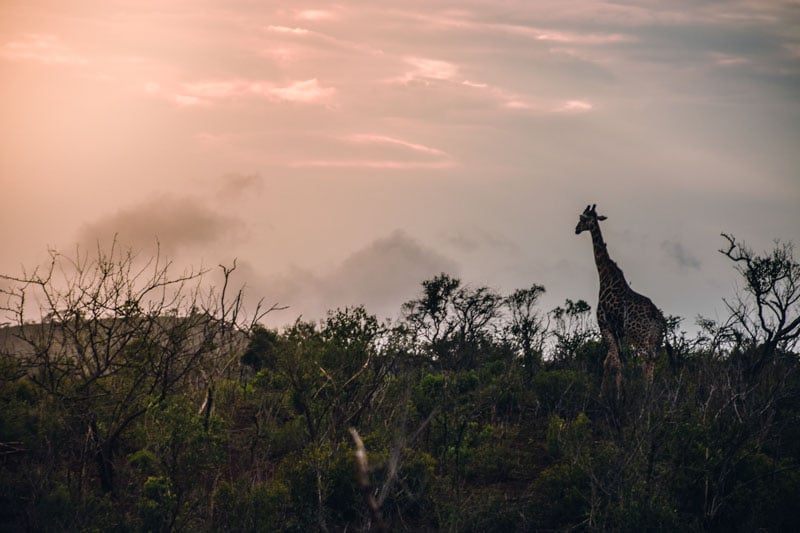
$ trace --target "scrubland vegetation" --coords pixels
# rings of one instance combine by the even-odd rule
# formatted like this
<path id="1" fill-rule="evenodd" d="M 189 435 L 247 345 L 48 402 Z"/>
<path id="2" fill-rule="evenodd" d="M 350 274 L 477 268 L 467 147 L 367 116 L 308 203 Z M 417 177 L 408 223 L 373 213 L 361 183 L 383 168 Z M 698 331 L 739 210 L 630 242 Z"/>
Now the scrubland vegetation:
<path id="1" fill-rule="evenodd" d="M 800 266 L 789 243 L 759 254 L 727 236 L 723 251 L 739 274 L 742 290 L 727 301 L 728 317 L 720 322 L 699 318 L 699 334 L 682 334 L 680 319 L 669 318 L 673 359 L 660 355 L 652 388 L 645 387 L 636 354 L 624 354 L 624 398 L 611 404 L 599 394 L 605 353 L 589 303 L 568 301 L 553 311 L 539 308 L 539 284 L 504 295 L 485 287 L 470 286 L 445 274 L 423 282 L 393 323 L 382 323 L 362 307 L 334 310 L 320 323 L 298 321 L 277 332 L 261 326 L 262 310 L 245 315 L 241 294 L 226 283 L 216 291 L 203 290 L 199 273 L 173 274 L 158 258 L 141 268 L 134 257 L 114 251 L 93 258 L 53 256 L 51 268 L 5 280 L 2 305 L 13 324 L 0 329 L 0 530 L 235 531 L 447 530 L 452 531 L 626 530 L 800 531 L 800 378 L 797 343 L 800 332 Z M 366 464 L 357 460 L 357 442 L 366 450 Z"/>

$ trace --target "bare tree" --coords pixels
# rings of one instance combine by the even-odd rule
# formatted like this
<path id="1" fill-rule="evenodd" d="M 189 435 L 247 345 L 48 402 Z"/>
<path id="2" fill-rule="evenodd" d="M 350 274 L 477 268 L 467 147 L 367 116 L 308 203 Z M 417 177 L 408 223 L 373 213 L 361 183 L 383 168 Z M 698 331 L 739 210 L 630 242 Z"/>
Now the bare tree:
<path id="1" fill-rule="evenodd" d="M 719 252 L 734 262 L 735 270 L 742 276 L 743 284 L 732 299 L 724 300 L 730 316 L 720 323 L 702 317 L 697 321 L 701 328 L 700 344 L 704 344 L 709 358 L 700 369 L 698 396 L 702 423 L 711 435 L 705 448 L 705 459 L 711 467 L 704 477 L 703 509 L 708 521 L 716 520 L 725 510 L 736 493 L 733 489 L 740 464 L 760 451 L 762 444 L 772 433 L 781 431 L 776 422 L 782 404 L 797 395 L 791 384 L 796 365 L 792 364 L 800 335 L 800 263 L 795 259 L 793 244 L 776 241 L 772 251 L 758 254 L 732 236 L 722 233 L 728 245 Z"/>
<path id="2" fill-rule="evenodd" d="M 268 307 L 263 307 L 263 298 L 256 303 L 249 315 L 244 302 L 244 291 L 242 287 L 231 293 L 231 276 L 238 266 L 235 258 L 230 266 L 219 264 L 223 278 L 222 285 L 218 292 L 212 286 L 201 306 L 202 313 L 208 318 L 203 322 L 202 337 L 209 340 L 208 344 L 213 350 L 213 357 L 208 358 L 200 368 L 200 373 L 205 383 L 206 392 L 200 410 L 204 420 L 204 424 L 207 430 L 214 405 L 215 384 L 219 378 L 228 377 L 232 369 L 240 367 L 240 360 L 253 333 L 261 320 L 269 313 L 288 308 L 275 303 Z"/>
<path id="3" fill-rule="evenodd" d="M 578 348 L 588 340 L 598 335 L 591 321 L 591 306 L 584 300 L 573 301 L 567 298 L 564 307 L 558 306 L 550 312 L 554 326 L 552 334 L 555 339 L 553 354 L 556 361 L 564 362 L 573 358 Z"/>
<path id="4" fill-rule="evenodd" d="M 775 242 L 775 248 L 769 253 L 757 254 L 744 244 L 730 235 L 722 233 L 729 246 L 719 251 L 734 262 L 736 269 L 744 278 L 744 287 L 733 299 L 724 301 L 731 314 L 724 327 L 730 331 L 740 348 L 753 351 L 754 356 L 749 362 L 751 374 L 757 375 L 778 351 L 789 352 L 794 350 L 800 337 L 800 263 L 795 257 L 792 243 Z"/>
<path id="5" fill-rule="evenodd" d="M 106 252 L 98 246 L 96 256 L 78 249 L 73 258 L 51 250 L 48 265 L 17 276 L 1 276 L 9 285 L 2 289 L 0 307 L 16 324 L 0 330 L 0 356 L 13 360 L 27 375 L 28 379 L 53 401 L 54 406 L 63 411 L 65 428 L 72 434 L 73 443 L 61 442 L 59 448 L 75 455 L 70 462 L 78 465 L 73 488 L 82 493 L 92 463 L 96 464 L 98 479 L 104 491 L 115 492 L 115 461 L 124 434 L 143 415 L 176 392 L 195 393 L 199 382 L 207 384 L 206 412 L 209 416 L 213 398 L 213 375 L 229 367 L 233 349 L 246 343 L 242 318 L 241 291 L 230 304 L 226 298 L 229 269 L 225 270 L 225 283 L 221 295 L 202 289 L 203 271 L 186 271 L 174 277 L 169 273 L 173 264 L 158 253 L 148 260 L 140 260 L 131 250 L 120 250 L 115 241 Z M 255 319 L 264 315 L 257 310 Z"/>
<path id="6" fill-rule="evenodd" d="M 545 293 L 545 288 L 541 285 L 535 284 L 527 289 L 519 289 L 506 298 L 505 302 L 510 314 L 507 326 L 507 330 L 518 353 L 522 358 L 526 374 L 529 380 L 535 368 L 541 364 L 544 347 L 547 335 L 548 324 L 545 317 L 541 315 L 537 308 L 538 301 L 541 295 Z"/>

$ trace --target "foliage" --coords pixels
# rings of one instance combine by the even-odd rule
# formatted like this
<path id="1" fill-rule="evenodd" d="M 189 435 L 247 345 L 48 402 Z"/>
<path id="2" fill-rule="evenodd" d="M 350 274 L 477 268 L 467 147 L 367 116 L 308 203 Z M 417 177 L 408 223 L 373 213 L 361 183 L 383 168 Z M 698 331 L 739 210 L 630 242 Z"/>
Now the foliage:
<path id="1" fill-rule="evenodd" d="M 798 267 L 791 246 L 777 243 L 774 252 L 757 255 L 730 237 L 726 254 L 744 280 L 743 292 L 729 302 L 730 317 L 720 323 L 704 320 L 696 338 L 677 331 L 681 320 L 669 318 L 674 360 L 659 359 L 654 384 L 648 388 L 635 368 L 625 368 L 626 398 L 611 407 L 598 394 L 606 348 L 596 335 L 589 303 L 569 300 L 547 314 L 537 307 L 544 288 L 536 284 L 506 296 L 486 287 L 470 287 L 445 274 L 423 282 L 420 294 L 403 306 L 399 322 L 382 324 L 362 306 L 333 310 L 319 323 L 299 320 L 279 331 L 242 319 L 241 294 L 225 299 L 226 290 L 202 293 L 193 274 L 172 279 L 161 265 L 145 277 L 134 267 L 135 258 L 126 254 L 74 260 L 28 276 L 6 291 L 5 307 L 18 321 L 0 332 L 0 530 L 246 531 L 375 530 L 531 531 L 544 530 L 800 530 L 800 362 L 797 355 Z M 35 293 L 44 304 L 39 321 L 25 323 Z M 363 436 L 364 463 L 356 460 L 350 427 Z M 66 274 L 65 285 L 54 274 Z"/>

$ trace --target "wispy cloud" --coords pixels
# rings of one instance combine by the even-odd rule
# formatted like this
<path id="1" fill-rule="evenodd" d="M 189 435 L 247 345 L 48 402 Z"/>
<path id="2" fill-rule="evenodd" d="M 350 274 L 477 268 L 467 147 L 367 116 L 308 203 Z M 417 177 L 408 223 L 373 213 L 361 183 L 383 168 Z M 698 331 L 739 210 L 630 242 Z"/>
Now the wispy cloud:
<path id="1" fill-rule="evenodd" d="M 17 61 L 30 61 L 44 64 L 70 66 L 82 66 L 88 64 L 88 59 L 69 46 L 63 43 L 58 36 L 49 34 L 28 34 L 19 39 L 5 43 L 0 50 L 0 56 L 7 59 Z"/>
<path id="2" fill-rule="evenodd" d="M 327 102 L 336 92 L 335 88 L 322 86 L 316 78 L 307 80 L 297 81 L 285 86 L 273 86 L 260 84 L 252 88 L 253 92 L 262 94 L 274 100 L 303 103 L 316 103 Z"/>
<path id="3" fill-rule="evenodd" d="M 457 65 L 446 61 L 410 56 L 404 58 L 404 62 L 413 68 L 395 80 L 404 83 L 416 80 L 442 80 L 453 80 L 458 76 L 459 70 Z"/>
<path id="4" fill-rule="evenodd" d="M 462 80 L 461 85 L 469 89 L 477 92 L 495 101 L 502 107 L 506 109 L 533 109 L 534 106 L 526 102 L 524 97 L 510 92 L 502 88 L 485 83 L 476 82 L 468 80 Z"/>
<path id="5" fill-rule="evenodd" d="M 463 80 L 462 84 L 469 87 L 481 89 L 485 89 L 488 88 L 488 84 L 482 83 L 473 82 L 469 80 Z"/>
<path id="6" fill-rule="evenodd" d="M 284 34 L 297 35 L 308 35 L 310 32 L 310 30 L 304 28 L 281 26 L 270 25 L 267 27 L 267 31 Z"/>
<path id="7" fill-rule="evenodd" d="M 354 134 L 341 137 L 341 139 L 347 142 L 369 144 L 385 144 L 398 146 L 426 154 L 438 156 L 447 156 L 448 154 L 441 150 L 423 145 L 387 136 L 370 134 Z"/>
<path id="8" fill-rule="evenodd" d="M 314 21 L 327 20 L 332 20 L 338 18 L 337 14 L 333 11 L 320 9 L 305 9 L 305 10 L 296 11 L 295 18 L 302 20 Z"/>
<path id="9" fill-rule="evenodd" d="M 336 144 L 326 147 L 324 153 L 337 155 L 317 158 L 302 157 L 289 161 L 288 166 L 295 168 L 312 168 L 395 169 L 399 170 L 410 169 L 445 169 L 454 167 L 457 163 L 451 155 L 438 148 L 388 135 L 359 133 L 361 134 L 332 135 L 328 138 L 336 142 Z"/>
<path id="10" fill-rule="evenodd" d="M 592 111 L 595 107 L 591 102 L 581 99 L 572 99 L 557 101 L 512 93 L 500 87 L 464 80 L 462 85 L 471 89 L 481 91 L 489 98 L 493 99 L 501 108 L 512 111 L 547 114 L 548 113 L 580 113 Z"/>
<path id="11" fill-rule="evenodd" d="M 252 81 L 236 79 L 228 80 L 207 80 L 181 84 L 179 88 L 172 90 L 166 89 L 156 82 L 149 82 L 144 85 L 145 94 L 163 97 L 180 106 L 189 107 L 210 105 L 214 102 L 244 97 L 258 97 L 275 102 L 285 102 L 305 104 L 321 104 L 328 103 L 336 93 L 336 88 L 323 86 L 315 77 L 311 79 L 295 81 L 285 85 L 279 85 L 265 81 Z"/>
<path id="12" fill-rule="evenodd" d="M 210 105 L 210 101 L 191 94 L 186 94 L 184 91 L 176 92 L 165 89 L 160 83 L 153 81 L 149 81 L 143 84 L 143 92 L 148 96 L 156 98 L 162 98 L 170 102 L 179 107 L 200 107 Z"/>
<path id="13" fill-rule="evenodd" d="M 554 108 L 554 112 L 578 113 L 587 112 L 592 110 L 594 106 L 590 102 L 583 100 L 569 100 L 558 106 Z"/>
<path id="14" fill-rule="evenodd" d="M 661 243 L 661 250 L 682 269 L 693 269 L 697 270 L 701 267 L 701 263 L 699 259 L 692 254 L 684 245 L 678 242 L 666 240 Z"/>
<path id="15" fill-rule="evenodd" d="M 481 24 L 477 28 L 487 31 L 511 34 L 529 38 L 533 40 L 576 45 L 603 45 L 637 41 L 635 36 L 619 33 L 596 33 L 590 32 L 584 33 L 509 24 Z"/>
<path id="16" fill-rule="evenodd" d="M 262 51 L 260 55 L 270 56 L 283 62 L 294 57 L 303 55 L 301 51 L 307 54 L 319 53 L 323 51 L 327 52 L 331 49 L 337 49 L 372 55 L 382 55 L 384 52 L 368 43 L 345 39 L 314 29 L 303 27 L 280 25 L 268 25 L 265 29 L 270 36 L 270 44 Z M 321 44 L 323 46 L 322 50 L 314 48 L 311 44 L 301 47 L 294 45 L 299 41 Z M 281 41 L 276 45 L 275 40 Z"/>
<path id="17" fill-rule="evenodd" d="M 354 160 L 306 160 L 293 162 L 288 165 L 294 168 L 359 168 L 382 169 L 443 169 L 455 167 L 455 162 L 451 161 L 411 161 L 356 159 Z"/>
<path id="18" fill-rule="evenodd" d="M 180 107 L 200 107 L 209 105 L 211 103 L 209 101 L 194 96 L 182 94 L 173 94 L 169 96 L 169 100 L 175 104 Z"/>
<path id="19" fill-rule="evenodd" d="M 430 13 L 410 12 L 403 12 L 399 14 L 425 24 L 430 29 L 446 31 L 469 31 L 475 33 L 484 33 L 500 35 L 511 35 L 539 41 L 589 45 L 603 45 L 637 41 L 634 35 L 618 32 L 592 32 L 569 31 L 556 28 L 547 28 L 518 24 L 483 21 L 477 14 L 462 10 Z M 539 19 L 548 9 L 535 10 Z M 581 6 L 580 10 L 584 9 L 588 6 Z"/>
<path id="20" fill-rule="evenodd" d="M 741 56 L 737 56 L 719 53 L 712 53 L 711 56 L 712 61 L 718 66 L 725 67 L 730 67 L 750 63 L 750 60 L 748 58 Z"/>

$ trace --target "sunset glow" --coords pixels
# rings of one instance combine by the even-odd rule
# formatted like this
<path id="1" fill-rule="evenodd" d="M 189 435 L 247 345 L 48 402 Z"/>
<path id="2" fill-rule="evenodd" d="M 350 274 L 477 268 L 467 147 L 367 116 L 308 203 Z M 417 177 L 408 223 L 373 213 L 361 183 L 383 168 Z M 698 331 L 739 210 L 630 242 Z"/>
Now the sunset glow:
<path id="1" fill-rule="evenodd" d="M 277 321 L 321 316 L 327 308 L 362 303 L 379 315 L 394 316 L 400 309 L 396 294 L 414 297 L 421 277 L 445 270 L 466 280 L 508 290 L 541 282 L 553 307 L 567 298 L 592 300 L 596 289 L 589 243 L 572 235 L 576 214 L 590 202 L 608 216 L 608 240 L 638 288 L 644 287 L 673 315 L 712 314 L 730 288 L 733 274 L 717 252 L 721 230 L 735 233 L 760 250 L 776 239 L 800 239 L 800 34 L 800 14 L 794 2 L 597 2 L 591 1 L 345 2 L 340 3 L 87 0 L 64 2 L 6 0 L 0 6 L 0 88 L 3 123 L 0 145 L 2 272 L 35 266 L 49 246 L 67 250 L 118 239 L 145 250 L 158 240 L 181 264 L 215 265 L 238 258 L 248 290 L 291 307 Z M 426 272 L 396 273 L 406 262 L 374 260 L 390 242 L 393 256 L 425 257 Z M 366 292 L 378 279 L 394 285 L 392 290 Z"/>

